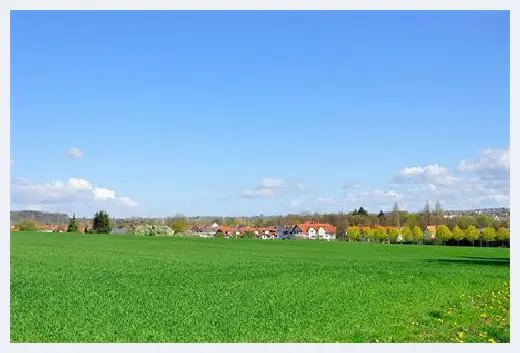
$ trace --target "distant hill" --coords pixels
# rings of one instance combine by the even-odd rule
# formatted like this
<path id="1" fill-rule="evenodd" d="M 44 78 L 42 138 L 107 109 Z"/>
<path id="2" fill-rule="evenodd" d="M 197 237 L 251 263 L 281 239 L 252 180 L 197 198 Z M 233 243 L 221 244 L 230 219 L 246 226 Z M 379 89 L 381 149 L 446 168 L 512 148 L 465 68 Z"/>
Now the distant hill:
<path id="1" fill-rule="evenodd" d="M 29 210 L 21 210 L 19 211 L 10 211 L 10 217 L 11 225 L 15 225 L 21 221 L 29 219 L 33 220 L 39 224 L 54 224 L 58 225 L 67 224 L 69 220 L 69 216 L 67 214 L 59 213 L 51 213 L 39 211 Z"/>

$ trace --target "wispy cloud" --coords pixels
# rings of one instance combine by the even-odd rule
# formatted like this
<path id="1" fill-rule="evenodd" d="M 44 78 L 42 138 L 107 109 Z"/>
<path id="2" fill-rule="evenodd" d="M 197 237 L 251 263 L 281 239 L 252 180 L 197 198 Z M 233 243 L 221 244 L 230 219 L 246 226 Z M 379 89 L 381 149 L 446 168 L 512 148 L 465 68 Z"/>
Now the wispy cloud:
<path id="1" fill-rule="evenodd" d="M 72 157 L 78 158 L 82 156 L 83 156 L 83 152 L 78 148 L 76 147 L 70 147 L 66 152 L 66 154 Z"/>

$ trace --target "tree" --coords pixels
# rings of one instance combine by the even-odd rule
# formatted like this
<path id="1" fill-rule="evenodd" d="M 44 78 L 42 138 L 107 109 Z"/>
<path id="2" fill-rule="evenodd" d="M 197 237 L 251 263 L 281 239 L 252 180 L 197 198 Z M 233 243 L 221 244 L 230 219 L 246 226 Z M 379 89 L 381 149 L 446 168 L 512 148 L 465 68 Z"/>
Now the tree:
<path id="1" fill-rule="evenodd" d="M 413 240 L 413 235 L 411 230 L 410 227 L 406 226 L 402 228 L 402 235 L 403 239 L 405 242 L 409 242 Z"/>
<path id="2" fill-rule="evenodd" d="M 346 221 L 341 217 L 336 228 L 336 238 L 339 240 L 344 240 L 346 235 L 348 224 L 347 226 L 348 221 Z"/>
<path id="3" fill-rule="evenodd" d="M 475 220 L 471 217 L 466 216 L 462 216 L 457 218 L 457 225 L 461 228 L 465 230 L 471 225 L 475 225 L 476 224 Z"/>
<path id="4" fill-rule="evenodd" d="M 252 231 L 247 231 L 243 234 L 243 238 L 250 239 L 255 238 L 255 233 Z"/>
<path id="5" fill-rule="evenodd" d="M 423 240 L 423 233 L 420 227 L 419 226 L 415 226 L 412 228 L 412 232 L 413 238 L 416 242 L 419 242 L 421 240 Z"/>
<path id="6" fill-rule="evenodd" d="M 352 226 L 353 227 L 349 227 L 347 231 L 348 240 L 351 241 L 358 241 L 360 238 L 360 230 L 358 227 Z"/>
<path id="7" fill-rule="evenodd" d="M 444 220 L 444 211 L 439 201 L 437 201 L 436 204 L 434 213 L 435 215 L 435 221 L 434 219 L 435 225 L 439 225 L 443 224 Z"/>
<path id="8" fill-rule="evenodd" d="M 76 218 L 74 213 L 73 216 L 69 221 L 69 223 L 68 227 L 67 232 L 77 232 L 78 230 L 78 226 L 76 222 Z"/>
<path id="9" fill-rule="evenodd" d="M 474 247 L 474 243 L 478 238 L 479 240 L 480 232 L 475 226 L 471 225 L 470 224 L 466 230 L 465 235 L 467 240 L 472 242 L 472 243 Z"/>
<path id="10" fill-rule="evenodd" d="M 387 232 L 385 228 L 383 227 L 377 227 L 375 231 L 374 238 L 375 236 L 376 241 L 383 241 L 387 236 Z"/>
<path id="11" fill-rule="evenodd" d="M 449 228 L 445 225 L 441 225 L 436 228 L 436 238 L 443 243 L 451 239 L 452 237 L 452 233 Z"/>
<path id="12" fill-rule="evenodd" d="M 107 234 L 111 232 L 110 219 L 108 213 L 105 211 L 97 211 L 94 217 L 92 229 L 93 233 L 102 234 Z"/>
<path id="13" fill-rule="evenodd" d="M 386 217 L 383 211 L 384 210 L 380 210 L 380 211 L 377 217 L 378 217 L 378 224 L 382 226 L 385 226 L 386 224 Z"/>
<path id="14" fill-rule="evenodd" d="M 186 218 L 182 215 L 177 215 L 169 220 L 168 222 L 168 226 L 173 230 L 175 235 L 177 235 L 183 233 L 187 228 L 187 222 Z"/>
<path id="15" fill-rule="evenodd" d="M 33 231 L 37 230 L 37 226 L 36 222 L 30 219 L 25 219 L 17 224 L 17 226 L 20 231 Z"/>
<path id="16" fill-rule="evenodd" d="M 453 229 L 452 231 L 453 237 L 454 240 L 457 241 L 457 245 L 459 245 L 459 242 L 464 239 L 464 233 L 462 229 L 456 225 Z"/>
<path id="17" fill-rule="evenodd" d="M 482 235 L 482 239 L 486 241 L 487 242 L 487 246 L 489 246 L 489 242 L 495 240 L 496 236 L 496 232 L 494 228 L 490 227 L 487 227 L 483 230 Z"/>
<path id="18" fill-rule="evenodd" d="M 368 215 L 368 211 L 364 209 L 365 208 L 361 206 L 358 211 L 357 214 L 362 216 L 366 216 Z"/>
<path id="19" fill-rule="evenodd" d="M 484 215 L 480 215 L 476 217 L 476 222 L 479 227 L 485 227 L 483 228 L 489 227 L 492 225 L 493 221 L 490 216 Z"/>
<path id="20" fill-rule="evenodd" d="M 429 201 L 427 201 L 425 206 L 422 212 L 422 226 L 425 227 L 429 226 L 431 221 L 431 212 L 430 208 Z"/>
<path id="21" fill-rule="evenodd" d="M 419 224 L 418 219 L 416 214 L 408 214 L 405 219 L 404 224 L 408 226 L 408 227 L 412 227 L 420 225 Z"/>
<path id="22" fill-rule="evenodd" d="M 396 203 L 395 201 L 393 208 L 392 215 L 392 220 L 391 225 L 395 227 L 400 227 L 400 212 L 397 201 Z"/>
<path id="23" fill-rule="evenodd" d="M 369 228 L 365 228 L 363 231 L 363 235 L 364 239 L 370 241 L 374 241 L 375 239 L 375 233 L 373 229 Z"/>
<path id="24" fill-rule="evenodd" d="M 504 227 L 500 227 L 497 232 L 497 234 L 496 239 L 502 242 L 502 245 L 504 245 L 504 242 L 508 241 L 510 238 L 510 233 L 508 229 Z"/>
<path id="25" fill-rule="evenodd" d="M 399 229 L 394 227 L 389 230 L 388 235 L 391 241 L 396 242 L 399 236 Z"/>

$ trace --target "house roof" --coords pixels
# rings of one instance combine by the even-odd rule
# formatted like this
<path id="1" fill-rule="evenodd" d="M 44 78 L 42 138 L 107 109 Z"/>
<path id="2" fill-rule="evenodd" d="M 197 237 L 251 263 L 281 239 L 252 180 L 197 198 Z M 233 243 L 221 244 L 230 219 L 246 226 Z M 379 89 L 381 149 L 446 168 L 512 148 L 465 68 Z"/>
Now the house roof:
<path id="1" fill-rule="evenodd" d="M 308 221 L 302 224 L 296 224 L 295 227 L 298 227 L 302 232 L 306 233 L 308 232 L 310 228 L 315 228 L 313 229 L 317 230 L 321 227 L 325 229 L 326 232 L 333 233 L 336 231 L 336 227 L 333 226 L 329 224 L 323 223 L 315 223 Z"/>

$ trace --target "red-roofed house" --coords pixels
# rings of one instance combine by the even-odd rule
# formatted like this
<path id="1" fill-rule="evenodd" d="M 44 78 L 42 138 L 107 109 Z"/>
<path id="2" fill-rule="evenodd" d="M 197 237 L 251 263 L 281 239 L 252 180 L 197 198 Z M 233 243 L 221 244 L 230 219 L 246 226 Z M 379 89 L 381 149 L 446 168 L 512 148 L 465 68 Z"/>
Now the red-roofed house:
<path id="1" fill-rule="evenodd" d="M 293 234 L 297 237 L 301 237 L 307 239 L 313 239 L 334 240 L 335 238 L 336 227 L 328 224 L 315 223 L 311 221 L 307 221 L 302 224 L 297 224 L 292 227 L 291 234 Z"/>

